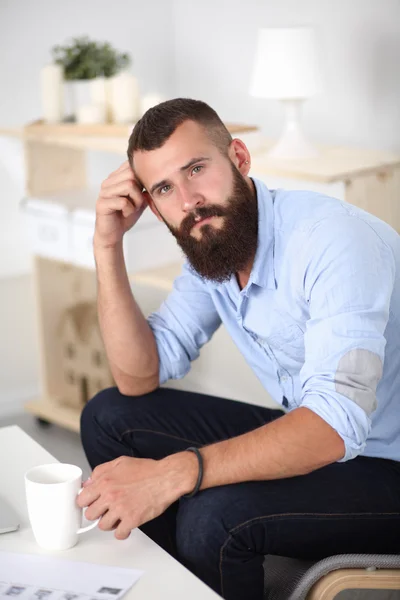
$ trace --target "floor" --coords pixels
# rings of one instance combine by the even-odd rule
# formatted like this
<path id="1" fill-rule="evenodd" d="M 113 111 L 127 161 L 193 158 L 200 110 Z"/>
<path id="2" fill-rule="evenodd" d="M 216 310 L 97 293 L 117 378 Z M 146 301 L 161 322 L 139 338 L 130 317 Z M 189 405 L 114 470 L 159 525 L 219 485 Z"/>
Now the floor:
<path id="1" fill-rule="evenodd" d="M 0 427 L 11 425 L 17 425 L 49 452 L 57 459 L 61 462 L 76 464 L 83 469 L 84 480 L 90 475 L 90 468 L 86 459 L 81 443 L 79 435 L 73 432 L 54 425 L 39 425 L 35 417 L 27 413 L 22 413 L 9 417 L 0 419 Z"/>

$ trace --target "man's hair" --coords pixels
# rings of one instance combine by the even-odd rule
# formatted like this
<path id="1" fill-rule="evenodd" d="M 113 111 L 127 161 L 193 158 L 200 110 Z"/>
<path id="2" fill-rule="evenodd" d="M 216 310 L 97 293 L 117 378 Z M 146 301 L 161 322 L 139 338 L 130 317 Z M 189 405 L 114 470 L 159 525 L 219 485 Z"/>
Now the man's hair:
<path id="1" fill-rule="evenodd" d="M 162 147 L 179 125 L 188 120 L 198 123 L 203 126 L 208 136 L 223 154 L 227 155 L 232 137 L 216 112 L 207 104 L 201 101 L 187 98 L 175 98 L 161 103 L 149 109 L 136 124 L 129 139 L 127 154 L 129 163 L 133 165 L 133 153 L 138 150 L 149 151 Z"/>

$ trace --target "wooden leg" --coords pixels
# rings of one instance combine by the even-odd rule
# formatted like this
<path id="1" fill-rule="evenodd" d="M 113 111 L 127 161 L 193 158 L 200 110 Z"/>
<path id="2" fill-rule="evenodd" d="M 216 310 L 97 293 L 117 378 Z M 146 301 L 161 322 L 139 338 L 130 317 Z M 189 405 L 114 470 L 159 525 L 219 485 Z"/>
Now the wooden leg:
<path id="1" fill-rule="evenodd" d="M 364 569 L 339 569 L 328 574 L 320 579 L 312 588 L 307 596 L 307 600 L 333 600 L 339 592 L 348 589 L 392 589 L 390 590 L 400 589 L 400 569 L 378 569 L 374 571 L 367 571 Z"/>

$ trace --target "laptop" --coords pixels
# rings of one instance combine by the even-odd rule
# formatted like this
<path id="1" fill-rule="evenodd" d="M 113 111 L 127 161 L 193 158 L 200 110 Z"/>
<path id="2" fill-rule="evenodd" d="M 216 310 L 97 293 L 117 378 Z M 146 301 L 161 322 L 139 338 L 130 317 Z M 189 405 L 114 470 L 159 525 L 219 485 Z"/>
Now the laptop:
<path id="1" fill-rule="evenodd" d="M 0 496 L 0 533 L 6 533 L 18 530 L 19 526 L 19 519 L 17 515 L 13 509 L 10 505 L 4 498 Z"/>

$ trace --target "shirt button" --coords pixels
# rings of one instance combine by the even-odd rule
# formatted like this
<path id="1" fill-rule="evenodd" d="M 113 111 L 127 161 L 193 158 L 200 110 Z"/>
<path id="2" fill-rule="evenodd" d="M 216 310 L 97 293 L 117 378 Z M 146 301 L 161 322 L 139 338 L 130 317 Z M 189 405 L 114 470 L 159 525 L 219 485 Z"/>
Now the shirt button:
<path id="1" fill-rule="evenodd" d="M 288 379 L 288 377 L 286 376 L 282 376 L 281 379 L 282 382 L 286 382 Z"/>

